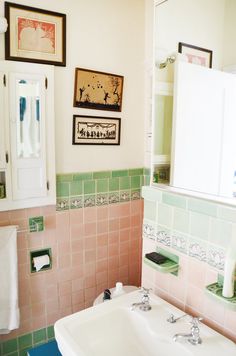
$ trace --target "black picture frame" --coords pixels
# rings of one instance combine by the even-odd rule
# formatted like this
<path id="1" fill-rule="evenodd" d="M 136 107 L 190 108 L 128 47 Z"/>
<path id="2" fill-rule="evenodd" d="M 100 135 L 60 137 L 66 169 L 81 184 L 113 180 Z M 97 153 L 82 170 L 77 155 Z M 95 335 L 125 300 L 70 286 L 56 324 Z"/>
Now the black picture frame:
<path id="1" fill-rule="evenodd" d="M 178 52 L 186 55 L 188 62 L 201 65 L 210 68 L 212 68 L 212 62 L 213 52 L 212 50 L 181 42 L 179 42 L 178 47 Z"/>

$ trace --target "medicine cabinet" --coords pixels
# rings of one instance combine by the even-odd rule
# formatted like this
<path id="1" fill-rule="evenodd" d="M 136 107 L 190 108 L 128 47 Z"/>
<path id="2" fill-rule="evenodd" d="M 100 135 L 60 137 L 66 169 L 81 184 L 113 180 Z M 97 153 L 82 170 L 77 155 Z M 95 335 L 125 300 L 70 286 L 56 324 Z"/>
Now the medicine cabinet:
<path id="1" fill-rule="evenodd" d="M 55 204 L 56 195 L 55 192 L 55 163 L 54 140 L 54 70 L 52 66 L 24 63 L 1 61 L 0 66 L 0 169 L 0 211 L 53 204 Z"/>

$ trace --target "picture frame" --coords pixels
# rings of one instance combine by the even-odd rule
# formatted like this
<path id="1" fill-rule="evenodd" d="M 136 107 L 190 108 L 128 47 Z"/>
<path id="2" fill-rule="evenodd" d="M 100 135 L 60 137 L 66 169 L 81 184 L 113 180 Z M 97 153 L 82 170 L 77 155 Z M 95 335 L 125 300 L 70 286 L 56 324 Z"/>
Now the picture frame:
<path id="1" fill-rule="evenodd" d="M 108 73 L 81 68 L 76 68 L 75 71 L 74 103 L 74 107 L 86 108 L 91 109 L 102 110 L 117 111 L 121 113 L 122 107 L 123 84 L 124 76 Z"/>
<path id="2" fill-rule="evenodd" d="M 119 118 L 103 117 L 93 116 L 77 115 L 73 115 L 73 127 L 72 144 L 75 145 L 81 144 L 84 145 L 120 145 L 120 141 L 121 119 Z"/>
<path id="3" fill-rule="evenodd" d="M 59 13 L 9 2 L 5 2 L 5 16 L 8 22 L 8 29 L 5 35 L 5 59 L 8 60 L 30 62 L 34 62 L 44 64 L 49 64 L 59 66 L 66 66 L 66 15 Z"/>
<path id="4" fill-rule="evenodd" d="M 212 50 L 195 46 L 195 45 L 188 44 L 181 42 L 179 42 L 178 47 L 178 52 L 184 54 L 186 57 L 188 62 L 191 63 L 196 64 L 210 68 L 212 68 L 212 60 L 213 54 Z"/>

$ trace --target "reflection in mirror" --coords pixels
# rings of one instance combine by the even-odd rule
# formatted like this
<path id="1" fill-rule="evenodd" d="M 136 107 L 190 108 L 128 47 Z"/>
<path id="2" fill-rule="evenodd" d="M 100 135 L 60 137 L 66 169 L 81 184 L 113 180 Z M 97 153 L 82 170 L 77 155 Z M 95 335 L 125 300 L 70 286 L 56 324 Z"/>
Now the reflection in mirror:
<path id="1" fill-rule="evenodd" d="M 40 85 L 39 81 L 33 80 L 26 80 L 22 79 L 17 81 L 17 100 L 18 104 L 17 106 L 18 110 L 17 115 L 17 154 L 18 158 L 35 158 L 39 157 L 40 153 L 40 97 L 39 95 Z"/>

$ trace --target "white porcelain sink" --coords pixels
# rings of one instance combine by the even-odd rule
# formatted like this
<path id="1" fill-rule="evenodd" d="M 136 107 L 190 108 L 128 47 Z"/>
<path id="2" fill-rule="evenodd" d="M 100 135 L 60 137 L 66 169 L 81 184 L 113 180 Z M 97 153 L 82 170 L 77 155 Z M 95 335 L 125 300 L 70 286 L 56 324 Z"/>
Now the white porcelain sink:
<path id="1" fill-rule="evenodd" d="M 60 350 L 63 356 L 170 356 L 173 352 L 175 356 L 208 356 L 212 354 L 215 356 L 222 356 L 223 353 L 227 353 L 227 356 L 236 356 L 236 346 L 234 343 L 202 324 L 200 327 L 203 344 L 194 346 L 190 344 L 185 339 L 181 342 L 173 342 L 173 336 L 177 333 L 190 333 L 190 326 L 187 321 L 183 319 L 173 324 L 168 323 L 166 320 L 171 313 L 177 316 L 183 315 L 181 311 L 151 293 L 150 303 L 153 310 L 146 312 L 141 311 L 138 309 L 131 311 L 130 305 L 141 300 L 140 292 L 136 291 L 115 299 L 71 315 L 59 320 L 55 324 L 55 336 Z"/>

